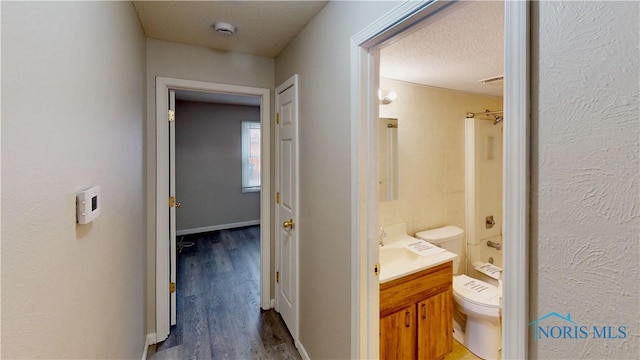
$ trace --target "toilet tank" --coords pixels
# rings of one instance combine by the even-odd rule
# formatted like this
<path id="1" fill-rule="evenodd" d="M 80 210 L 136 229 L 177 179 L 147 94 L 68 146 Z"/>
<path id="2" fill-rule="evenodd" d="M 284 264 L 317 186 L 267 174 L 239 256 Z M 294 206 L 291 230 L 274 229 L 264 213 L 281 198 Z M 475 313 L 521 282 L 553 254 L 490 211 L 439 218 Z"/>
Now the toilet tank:
<path id="1" fill-rule="evenodd" d="M 463 253 L 463 244 L 464 232 L 461 228 L 454 226 L 447 226 L 428 230 L 417 232 L 415 237 L 426 241 L 432 244 L 443 248 L 448 251 L 459 256 L 453 261 L 453 270 L 454 274 L 458 273 L 459 264 Z"/>

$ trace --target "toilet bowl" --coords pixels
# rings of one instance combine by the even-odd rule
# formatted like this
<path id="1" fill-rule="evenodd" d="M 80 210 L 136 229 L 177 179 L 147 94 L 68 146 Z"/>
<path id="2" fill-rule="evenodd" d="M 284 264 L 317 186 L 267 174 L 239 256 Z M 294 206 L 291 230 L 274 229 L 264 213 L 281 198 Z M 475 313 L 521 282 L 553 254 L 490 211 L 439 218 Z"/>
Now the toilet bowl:
<path id="1" fill-rule="evenodd" d="M 464 329 L 454 320 L 454 337 L 468 349 L 476 355 L 484 359 L 497 359 L 501 343 L 501 326 L 500 322 L 501 310 L 501 289 L 490 283 L 463 274 L 457 275 L 460 261 L 454 261 L 453 268 L 454 275 L 453 280 L 453 294 L 455 311 L 463 314 L 467 317 Z M 439 228 L 418 232 L 415 237 L 423 240 L 457 254 L 459 260 L 463 252 L 463 246 L 464 230 L 454 226 L 447 226 Z"/>
<path id="2" fill-rule="evenodd" d="M 457 340 L 459 341 L 472 352 L 483 359 L 497 359 L 499 350 L 501 345 L 501 330 L 500 317 L 501 313 L 500 302 L 500 294 L 497 287 L 481 280 L 472 278 L 466 275 L 456 275 L 453 280 L 453 295 L 456 309 L 466 316 L 466 328 L 464 332 L 464 336 L 456 336 Z"/>

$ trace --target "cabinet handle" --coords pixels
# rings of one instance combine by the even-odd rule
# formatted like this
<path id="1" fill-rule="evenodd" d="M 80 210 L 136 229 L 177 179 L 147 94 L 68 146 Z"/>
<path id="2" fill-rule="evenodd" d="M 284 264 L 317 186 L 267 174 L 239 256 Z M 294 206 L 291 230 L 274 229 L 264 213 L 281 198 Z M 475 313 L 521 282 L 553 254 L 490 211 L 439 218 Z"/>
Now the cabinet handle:
<path id="1" fill-rule="evenodd" d="M 410 327 L 410 313 L 411 312 L 407 311 L 405 313 L 405 327 Z"/>
<path id="2" fill-rule="evenodd" d="M 426 310 L 426 304 L 422 304 L 422 319 L 426 319 L 427 315 Z"/>

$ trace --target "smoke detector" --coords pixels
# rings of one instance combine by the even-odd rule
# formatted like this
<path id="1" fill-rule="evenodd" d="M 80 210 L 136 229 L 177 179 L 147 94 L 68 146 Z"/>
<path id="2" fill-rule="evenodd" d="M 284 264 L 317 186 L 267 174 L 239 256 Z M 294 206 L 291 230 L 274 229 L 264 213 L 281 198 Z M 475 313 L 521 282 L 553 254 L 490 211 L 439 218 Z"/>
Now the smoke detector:
<path id="1" fill-rule="evenodd" d="M 225 22 L 215 22 L 213 26 L 216 31 L 217 32 L 224 35 L 231 35 L 235 34 L 237 28 L 233 25 Z"/>

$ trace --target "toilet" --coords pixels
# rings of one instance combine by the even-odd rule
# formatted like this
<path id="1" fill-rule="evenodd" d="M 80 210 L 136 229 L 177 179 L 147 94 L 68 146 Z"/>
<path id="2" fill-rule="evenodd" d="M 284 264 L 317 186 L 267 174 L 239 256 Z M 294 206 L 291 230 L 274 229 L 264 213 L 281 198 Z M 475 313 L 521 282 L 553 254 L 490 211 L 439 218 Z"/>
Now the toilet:
<path id="1" fill-rule="evenodd" d="M 454 277 L 453 282 L 454 311 L 458 311 L 466 316 L 466 329 L 462 330 L 461 326 L 454 321 L 454 337 L 468 349 L 476 355 L 484 359 L 497 359 L 499 350 L 501 346 L 501 290 L 496 280 L 494 284 L 462 274 L 458 275 L 460 259 L 463 253 L 464 240 L 464 231 L 460 228 L 453 226 L 446 226 L 439 228 L 418 232 L 415 237 L 426 241 L 458 255 L 453 264 Z"/>

